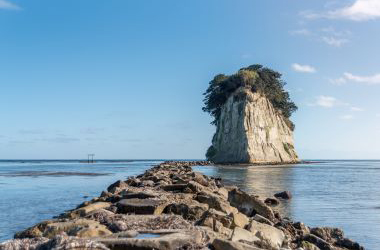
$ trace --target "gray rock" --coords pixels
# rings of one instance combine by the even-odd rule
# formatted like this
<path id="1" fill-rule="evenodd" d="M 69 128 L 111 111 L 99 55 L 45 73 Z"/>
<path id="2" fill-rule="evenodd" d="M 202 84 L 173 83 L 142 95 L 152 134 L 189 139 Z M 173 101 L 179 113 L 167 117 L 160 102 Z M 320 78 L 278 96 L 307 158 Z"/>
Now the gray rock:
<path id="1" fill-rule="evenodd" d="M 238 227 L 235 227 L 232 233 L 231 239 L 229 240 L 234 241 L 240 241 L 242 240 L 246 242 L 252 242 L 250 243 L 258 242 L 262 241 L 251 232 L 242 228 Z"/>
<path id="2" fill-rule="evenodd" d="M 248 224 L 247 230 L 251 232 L 255 235 L 262 240 L 266 241 L 272 248 L 277 249 L 281 248 L 285 239 L 285 234 L 280 230 L 272 226 L 265 224 L 252 220 L 249 225 Z"/>
<path id="3" fill-rule="evenodd" d="M 150 249 L 163 250 L 182 249 L 193 246 L 201 245 L 202 241 L 202 234 L 198 231 L 186 231 L 186 230 L 179 233 L 168 233 L 170 234 L 157 235 L 157 237 L 149 238 L 123 238 L 125 239 L 117 238 L 118 239 L 112 238 L 95 239 L 99 242 L 103 244 L 111 249 Z"/>
<path id="4" fill-rule="evenodd" d="M 264 250 L 260 248 L 259 248 L 246 244 L 239 242 L 235 242 L 222 239 L 216 239 L 212 242 L 212 246 L 213 246 L 215 250 Z"/>
<path id="5" fill-rule="evenodd" d="M 272 221 L 274 221 L 275 217 L 273 212 L 271 208 L 268 206 L 262 201 L 257 198 L 242 191 L 237 189 L 233 189 L 235 190 L 230 191 L 228 196 L 228 200 L 232 206 L 236 207 L 241 213 L 243 213 L 249 217 L 254 216 L 256 213 Z"/>
<path id="6" fill-rule="evenodd" d="M 117 205 L 118 209 L 118 213 L 124 213 L 145 214 L 152 214 L 157 215 L 161 214 L 164 209 L 166 206 L 166 202 L 162 201 L 163 200 L 145 199 L 138 199 L 135 198 L 131 199 L 124 199 L 118 202 Z"/>
<path id="7" fill-rule="evenodd" d="M 277 198 L 286 199 L 291 199 L 292 197 L 292 193 L 291 195 L 290 191 L 282 191 L 284 192 L 280 192 L 273 195 Z"/>
<path id="8" fill-rule="evenodd" d="M 270 225 L 271 226 L 275 225 L 273 224 L 274 223 L 264 217 L 258 214 L 254 214 L 256 215 L 252 217 L 252 219 L 258 222 Z"/>

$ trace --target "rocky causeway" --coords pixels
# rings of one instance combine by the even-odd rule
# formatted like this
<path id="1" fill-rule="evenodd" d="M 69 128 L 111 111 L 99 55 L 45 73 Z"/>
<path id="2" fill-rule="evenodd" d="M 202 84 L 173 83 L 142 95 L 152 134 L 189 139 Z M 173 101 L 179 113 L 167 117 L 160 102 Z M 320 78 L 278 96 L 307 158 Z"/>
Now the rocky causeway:
<path id="1" fill-rule="evenodd" d="M 130 249 L 144 250 L 153 249 L 161 250 L 176 249 L 252 250 L 266 249 L 271 250 L 365 250 L 360 244 L 346 237 L 340 228 L 322 227 L 311 228 L 301 222 L 295 222 L 276 211 L 276 206 L 285 199 L 292 199 L 292 194 L 286 191 L 276 194 L 271 197 L 260 197 L 254 194 L 249 194 L 234 186 L 225 186 L 221 179 L 207 176 L 192 170 L 192 166 L 210 164 L 203 161 L 173 161 L 162 163 L 149 169 L 143 174 L 115 182 L 97 197 L 83 203 L 76 208 L 47 221 L 42 222 L 15 234 L 14 239 L 0 243 L 0 250 L 91 249 L 107 250 Z"/>

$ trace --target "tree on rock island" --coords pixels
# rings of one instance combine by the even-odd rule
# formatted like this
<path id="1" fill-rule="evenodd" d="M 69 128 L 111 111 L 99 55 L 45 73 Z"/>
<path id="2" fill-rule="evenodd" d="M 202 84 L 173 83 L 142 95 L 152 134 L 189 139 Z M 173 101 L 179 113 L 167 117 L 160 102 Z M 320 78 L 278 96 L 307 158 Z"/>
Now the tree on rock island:
<path id="1" fill-rule="evenodd" d="M 281 79 L 281 74 L 271 69 L 258 65 L 253 65 L 241 69 L 236 73 L 232 75 L 219 74 L 214 77 L 205 93 L 203 112 L 208 112 L 215 119 L 211 122 L 216 126 L 216 132 L 213 138 L 212 143 L 206 154 L 207 159 L 217 163 L 290 163 L 299 161 L 294 148 L 293 135 L 294 125 L 290 118 L 293 112 L 297 111 L 297 106 L 290 100 L 289 93 L 283 89 L 286 83 Z"/>

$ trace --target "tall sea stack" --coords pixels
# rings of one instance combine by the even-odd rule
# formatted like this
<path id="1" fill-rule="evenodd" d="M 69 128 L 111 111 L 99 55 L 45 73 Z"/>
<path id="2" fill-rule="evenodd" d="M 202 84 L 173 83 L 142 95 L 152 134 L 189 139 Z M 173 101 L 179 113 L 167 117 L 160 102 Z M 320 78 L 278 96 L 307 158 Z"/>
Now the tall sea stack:
<path id="1" fill-rule="evenodd" d="M 254 65 L 241 69 L 235 74 L 229 76 L 223 75 L 217 75 L 211 82 L 205 94 L 205 106 L 203 110 L 210 113 L 215 118 L 212 124 L 216 125 L 216 132 L 213 138 L 212 143 L 205 156 L 214 163 L 256 163 L 260 164 L 267 163 L 273 164 L 282 163 L 291 163 L 298 162 L 299 160 L 294 147 L 293 135 L 294 125 L 289 119 L 291 115 L 297 108 L 295 104 L 290 100 L 289 95 L 283 88 L 285 84 L 281 79 L 281 74 L 270 69 L 262 67 L 261 65 Z"/>

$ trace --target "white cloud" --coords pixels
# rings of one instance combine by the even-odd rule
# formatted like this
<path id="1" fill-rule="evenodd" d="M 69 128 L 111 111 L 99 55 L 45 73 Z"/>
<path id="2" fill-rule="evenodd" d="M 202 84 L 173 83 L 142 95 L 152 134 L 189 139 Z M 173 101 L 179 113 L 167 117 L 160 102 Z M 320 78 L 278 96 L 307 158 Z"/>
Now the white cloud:
<path id="1" fill-rule="evenodd" d="M 348 115 L 344 115 L 340 116 L 340 119 L 347 120 L 351 120 L 355 117 L 352 115 L 346 114 Z"/>
<path id="2" fill-rule="evenodd" d="M 363 76 L 355 75 L 351 73 L 346 72 L 344 75 L 345 79 L 356 82 L 360 83 L 364 83 L 370 85 L 375 85 L 380 84 L 380 74 L 376 74 L 371 76 Z"/>
<path id="3" fill-rule="evenodd" d="M 357 107 L 353 106 L 349 109 L 352 111 L 359 112 L 364 111 L 364 109 Z"/>
<path id="4" fill-rule="evenodd" d="M 316 71 L 317 70 L 313 67 L 309 65 L 301 65 L 297 63 L 293 63 L 295 64 L 292 64 L 293 71 L 294 70 L 298 72 L 311 73 L 315 73 Z"/>
<path id="5" fill-rule="evenodd" d="M 316 101 L 314 105 L 321 106 L 321 107 L 330 108 L 336 106 L 338 104 L 338 100 L 334 97 L 321 95 L 316 98 Z"/>
<path id="6" fill-rule="evenodd" d="M 341 101 L 334 97 L 330 96 L 320 95 L 315 98 L 315 102 L 307 105 L 312 106 L 319 106 L 325 108 L 330 108 L 338 106 L 347 106 L 350 104 Z"/>
<path id="7" fill-rule="evenodd" d="M 305 11 L 301 12 L 301 15 L 309 19 L 323 18 L 334 19 L 346 19 L 356 21 L 366 21 L 378 18 L 380 18 L 380 0 L 355 0 L 351 5 L 338 9 L 329 11 L 322 13 L 318 13 L 311 11 Z"/>
<path id="8" fill-rule="evenodd" d="M 20 7 L 13 3 L 7 0 L 0 0 L 0 9 L 16 10 L 20 9 Z"/>
<path id="9" fill-rule="evenodd" d="M 331 36 L 323 36 L 322 39 L 322 41 L 329 45 L 336 47 L 340 47 L 346 43 L 348 42 L 348 40 L 344 38 L 338 38 Z"/>
<path id="10" fill-rule="evenodd" d="M 348 19 L 356 21 L 364 21 L 373 19 L 380 18 L 380 1 L 378 0 L 356 0 L 353 4 L 347 7 L 333 11 L 329 12 L 329 16 L 332 18 L 341 18 Z"/>

